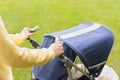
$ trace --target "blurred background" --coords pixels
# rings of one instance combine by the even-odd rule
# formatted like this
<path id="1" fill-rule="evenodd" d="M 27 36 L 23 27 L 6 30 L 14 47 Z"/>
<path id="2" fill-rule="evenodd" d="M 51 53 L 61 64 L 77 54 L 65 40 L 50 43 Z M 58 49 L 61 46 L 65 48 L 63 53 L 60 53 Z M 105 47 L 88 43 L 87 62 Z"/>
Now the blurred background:
<path id="1" fill-rule="evenodd" d="M 0 15 L 2 18 L 9 33 L 15 34 L 13 33 L 18 33 L 25 27 L 29 27 L 40 26 L 40 30 L 31 38 L 33 38 L 39 42 L 41 43 L 43 39 L 43 36 L 48 33 L 51 33 L 66 29 L 73 27 L 83 22 L 95 22 L 103 24 L 113 31 L 115 38 L 114 45 L 111 52 L 110 56 L 109 56 L 107 64 L 113 68 L 115 69 L 115 70 L 119 75 L 120 77 L 120 41 L 120 9 L 120 0 L 32 0 L 34 1 L 28 0 L 0 0 Z M 13 70 L 14 80 L 30 80 L 31 76 L 31 67 L 29 68 L 20 68 L 18 69 L 14 68 Z M 28 41 L 24 41 L 26 42 L 22 44 L 21 47 L 25 47 L 32 48 Z"/>

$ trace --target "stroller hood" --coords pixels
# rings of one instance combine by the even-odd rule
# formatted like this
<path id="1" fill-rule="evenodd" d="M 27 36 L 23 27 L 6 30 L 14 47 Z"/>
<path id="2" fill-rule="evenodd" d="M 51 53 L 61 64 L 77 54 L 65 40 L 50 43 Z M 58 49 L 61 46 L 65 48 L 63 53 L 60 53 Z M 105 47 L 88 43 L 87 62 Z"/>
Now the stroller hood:
<path id="1" fill-rule="evenodd" d="M 114 38 L 112 32 L 108 29 L 102 25 L 97 23 L 83 23 L 73 28 L 66 30 L 51 34 L 52 35 L 46 35 L 46 37 L 49 36 L 55 37 L 56 41 L 59 37 L 60 40 L 64 41 L 64 43 L 68 45 L 71 49 L 75 51 L 75 52 L 80 58 L 83 63 L 86 67 L 87 69 L 88 67 L 89 72 L 95 75 L 96 76 L 100 73 L 103 67 L 106 62 L 111 49 L 113 44 Z"/>

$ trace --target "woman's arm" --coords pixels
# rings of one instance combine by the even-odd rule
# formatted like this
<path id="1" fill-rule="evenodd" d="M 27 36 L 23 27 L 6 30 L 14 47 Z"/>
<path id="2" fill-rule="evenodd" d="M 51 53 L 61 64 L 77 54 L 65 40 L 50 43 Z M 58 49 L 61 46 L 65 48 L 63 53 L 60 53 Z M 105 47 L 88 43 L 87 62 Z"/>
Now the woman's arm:
<path id="1" fill-rule="evenodd" d="M 10 38 L 8 33 L 4 26 L 4 25 L 1 19 L 0 20 L 0 61 L 1 61 L 6 64 L 12 67 L 29 67 L 34 66 L 41 65 L 45 64 L 56 57 L 57 56 L 61 55 L 63 52 L 63 42 L 57 42 L 51 45 L 50 48 L 34 49 L 23 48 L 19 47 L 16 45 L 15 44 Z"/>

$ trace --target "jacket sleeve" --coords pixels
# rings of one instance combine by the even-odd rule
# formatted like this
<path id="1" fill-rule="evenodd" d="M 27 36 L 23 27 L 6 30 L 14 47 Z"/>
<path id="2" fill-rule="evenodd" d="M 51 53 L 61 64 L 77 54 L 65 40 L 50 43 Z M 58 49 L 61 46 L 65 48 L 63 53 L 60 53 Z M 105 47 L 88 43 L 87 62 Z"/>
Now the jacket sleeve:
<path id="1" fill-rule="evenodd" d="M 13 39 L 13 42 L 17 45 L 19 45 L 25 41 L 27 39 L 23 36 L 22 36 L 18 33 L 14 34 L 9 34 L 9 35 L 11 39 L 12 41 Z"/>
<path id="2" fill-rule="evenodd" d="M 12 67 L 28 67 L 41 65 L 45 64 L 51 60 L 55 58 L 55 55 L 53 50 L 49 48 L 48 49 L 44 48 L 40 49 L 33 49 L 23 48 L 17 47 L 13 42 L 13 44 L 8 42 L 7 40 L 6 43 L 4 42 L 5 43 L 1 45 L 3 46 L 5 47 L 3 48 L 1 48 L 1 46 L 0 47 L 2 50 L 1 49 L 1 53 L 2 53 L 4 54 L 0 54 L 0 56 L 3 58 L 1 58 L 3 62 Z M 5 44 L 6 44 L 5 46 L 3 45 Z"/>
<path id="3" fill-rule="evenodd" d="M 10 38 L 7 31 L 4 26 L 3 22 L 0 20 L 0 61 L 1 61 L 6 64 L 12 67 L 28 67 L 41 65 L 45 64 L 51 60 L 53 60 L 55 58 L 55 54 L 53 50 L 53 49 L 50 48 L 46 49 L 48 48 L 36 49 L 31 49 L 18 47 L 18 46 L 14 44 L 14 43 Z"/>

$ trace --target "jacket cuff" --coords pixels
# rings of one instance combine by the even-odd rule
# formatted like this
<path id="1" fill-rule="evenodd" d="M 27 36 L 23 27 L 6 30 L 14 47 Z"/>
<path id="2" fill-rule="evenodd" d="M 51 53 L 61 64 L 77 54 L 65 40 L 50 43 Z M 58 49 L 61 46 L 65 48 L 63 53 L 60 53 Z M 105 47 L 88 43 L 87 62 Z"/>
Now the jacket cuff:
<path id="1" fill-rule="evenodd" d="M 55 54 L 54 50 L 50 47 L 49 49 L 48 47 L 48 51 L 51 56 L 52 54 L 51 59 L 51 60 L 55 58 L 56 57 Z"/>

